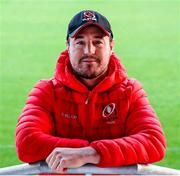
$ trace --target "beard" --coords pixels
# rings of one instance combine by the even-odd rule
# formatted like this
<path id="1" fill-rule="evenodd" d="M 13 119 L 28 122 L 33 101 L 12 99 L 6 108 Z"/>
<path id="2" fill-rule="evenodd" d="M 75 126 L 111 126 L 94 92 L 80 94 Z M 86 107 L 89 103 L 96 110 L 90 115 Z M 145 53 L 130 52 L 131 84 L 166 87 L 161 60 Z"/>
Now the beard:
<path id="1" fill-rule="evenodd" d="M 102 69 L 98 71 L 94 70 L 94 72 L 91 67 L 93 66 L 89 65 L 88 64 L 87 69 L 88 71 L 83 70 L 79 68 L 80 69 L 73 69 L 73 73 L 74 72 L 76 76 L 87 79 L 93 79 L 98 77 L 105 72 L 106 68 Z"/>
<path id="2" fill-rule="evenodd" d="M 98 77 L 106 71 L 107 67 L 107 65 L 103 65 L 101 59 L 95 56 L 86 56 L 82 57 L 79 61 L 78 64 L 71 65 L 73 70 L 73 71 L 77 77 L 79 77 L 87 79 L 93 79 Z M 87 62 L 88 58 L 89 59 L 93 60 L 93 62 Z"/>

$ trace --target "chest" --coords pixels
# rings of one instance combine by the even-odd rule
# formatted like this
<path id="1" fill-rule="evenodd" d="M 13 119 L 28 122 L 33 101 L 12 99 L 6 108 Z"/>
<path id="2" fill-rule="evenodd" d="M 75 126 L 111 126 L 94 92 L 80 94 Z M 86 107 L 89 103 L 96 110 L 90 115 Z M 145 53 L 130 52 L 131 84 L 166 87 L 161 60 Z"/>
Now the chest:
<path id="1" fill-rule="evenodd" d="M 119 91 L 115 90 L 104 93 L 95 93 L 91 92 L 83 93 L 79 93 L 67 90 L 56 91 L 56 96 L 54 108 L 54 117 L 55 121 L 56 135 L 67 138 L 77 138 L 86 139 L 90 141 L 93 140 L 116 138 L 124 136 L 126 119 L 128 114 L 129 105 L 129 101 L 127 96 L 124 91 Z"/>

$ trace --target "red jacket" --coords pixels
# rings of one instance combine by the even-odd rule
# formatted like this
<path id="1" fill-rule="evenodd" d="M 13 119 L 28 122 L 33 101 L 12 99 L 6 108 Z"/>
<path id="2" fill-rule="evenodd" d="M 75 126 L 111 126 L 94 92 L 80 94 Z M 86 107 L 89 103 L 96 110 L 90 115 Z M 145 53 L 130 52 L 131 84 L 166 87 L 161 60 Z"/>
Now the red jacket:
<path id="1" fill-rule="evenodd" d="M 67 51 L 64 51 L 58 60 L 55 76 L 50 80 L 42 80 L 37 83 L 30 93 L 28 99 L 18 122 L 16 130 L 16 142 L 17 152 L 20 159 L 25 162 L 34 162 L 45 159 L 55 147 L 79 147 L 92 146 L 100 153 L 101 160 L 98 166 L 115 166 L 128 165 L 138 163 L 150 163 L 161 160 L 164 156 L 165 152 L 165 140 L 160 123 L 148 100 L 145 92 L 138 81 L 127 78 L 124 68 L 114 53 L 111 57 L 108 72 L 108 76 L 102 81 L 91 91 L 75 78 L 69 66 L 69 59 Z"/>

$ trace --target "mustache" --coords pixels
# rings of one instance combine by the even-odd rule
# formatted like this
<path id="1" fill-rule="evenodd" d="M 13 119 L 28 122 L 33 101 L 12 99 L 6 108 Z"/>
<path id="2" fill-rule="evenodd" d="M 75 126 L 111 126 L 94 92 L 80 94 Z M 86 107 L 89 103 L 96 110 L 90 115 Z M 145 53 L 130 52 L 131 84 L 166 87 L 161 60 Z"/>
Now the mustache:
<path id="1" fill-rule="evenodd" d="M 80 58 L 80 62 L 82 62 L 84 60 L 89 58 L 94 59 L 98 62 L 100 61 L 100 58 L 94 55 L 85 55 Z"/>

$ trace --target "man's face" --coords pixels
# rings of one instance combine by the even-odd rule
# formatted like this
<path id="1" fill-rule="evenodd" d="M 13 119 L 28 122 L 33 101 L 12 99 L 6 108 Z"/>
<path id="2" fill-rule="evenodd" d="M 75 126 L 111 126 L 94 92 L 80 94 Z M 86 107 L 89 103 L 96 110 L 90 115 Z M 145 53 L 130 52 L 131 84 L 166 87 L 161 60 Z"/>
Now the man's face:
<path id="1" fill-rule="evenodd" d="M 112 52 L 113 42 L 111 42 L 109 36 L 105 35 L 104 32 L 97 27 L 95 26 L 90 26 L 81 30 L 75 38 L 69 38 L 68 50 L 70 58 L 70 62 L 74 72 L 75 72 L 77 76 L 88 79 L 92 79 L 97 77 L 101 75 L 107 71 L 108 65 L 111 53 Z"/>

